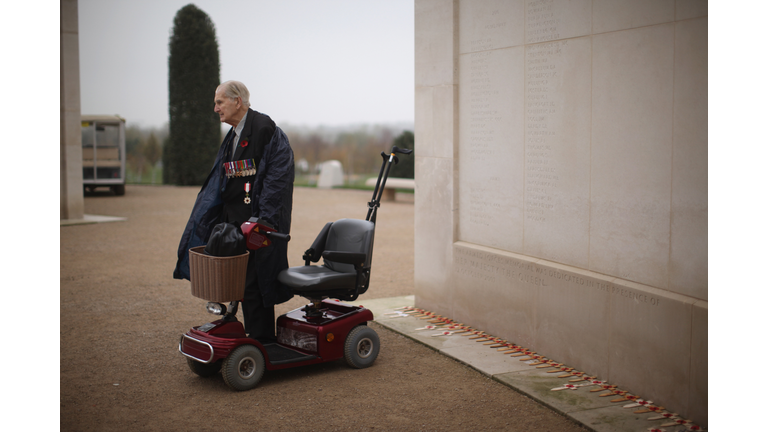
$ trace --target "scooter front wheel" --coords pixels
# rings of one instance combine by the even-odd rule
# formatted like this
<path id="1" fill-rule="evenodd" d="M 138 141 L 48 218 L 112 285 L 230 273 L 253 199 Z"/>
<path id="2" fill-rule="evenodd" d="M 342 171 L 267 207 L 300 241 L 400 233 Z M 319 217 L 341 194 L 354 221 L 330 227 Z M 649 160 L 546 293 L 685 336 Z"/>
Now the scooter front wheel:
<path id="1" fill-rule="evenodd" d="M 377 333 L 372 329 L 364 325 L 360 325 L 351 330 L 345 342 L 345 350 L 344 348 L 345 359 L 348 365 L 354 368 L 365 368 L 373 364 L 379 353 L 380 343 Z"/>
<path id="2" fill-rule="evenodd" d="M 190 369 L 196 374 L 201 377 L 208 377 L 212 376 L 216 374 L 220 371 L 222 366 L 222 362 L 218 361 L 211 363 L 205 364 L 189 358 L 187 358 L 187 362 Z"/>
<path id="3" fill-rule="evenodd" d="M 249 390 L 255 387 L 263 376 L 265 365 L 264 357 L 260 350 L 252 345 L 242 345 L 234 350 L 224 361 L 222 365 L 222 375 L 226 384 L 231 388 L 238 391 L 244 391 Z"/>

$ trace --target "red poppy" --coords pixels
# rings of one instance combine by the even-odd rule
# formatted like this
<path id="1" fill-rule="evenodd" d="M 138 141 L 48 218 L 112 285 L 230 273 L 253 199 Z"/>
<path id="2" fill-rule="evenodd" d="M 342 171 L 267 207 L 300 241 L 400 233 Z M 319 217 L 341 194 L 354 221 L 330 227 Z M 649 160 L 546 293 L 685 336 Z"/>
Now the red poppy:
<path id="1" fill-rule="evenodd" d="M 243 140 L 245 141 L 241 141 L 240 146 L 240 147 L 244 148 L 248 146 L 248 140 Z"/>

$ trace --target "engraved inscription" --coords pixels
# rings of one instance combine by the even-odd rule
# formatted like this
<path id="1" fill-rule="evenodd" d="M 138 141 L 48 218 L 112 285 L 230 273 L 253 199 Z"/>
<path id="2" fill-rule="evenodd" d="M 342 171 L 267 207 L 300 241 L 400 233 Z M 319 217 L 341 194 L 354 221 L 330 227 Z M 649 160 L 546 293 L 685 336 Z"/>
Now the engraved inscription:
<path id="1" fill-rule="evenodd" d="M 504 43 L 506 30 L 511 23 L 507 22 L 508 15 L 497 9 L 483 12 L 475 11 L 478 25 L 473 30 L 473 38 L 468 41 L 470 51 L 475 52 L 484 51 L 497 48 Z"/>
<path id="2" fill-rule="evenodd" d="M 526 3 L 526 34 L 528 43 L 534 43 L 554 40 L 560 38 L 560 34 L 558 28 L 560 21 L 559 14 L 555 15 L 558 8 L 553 7 L 554 0 L 534 0 Z"/>
<path id="3" fill-rule="evenodd" d="M 470 41 L 470 47 L 472 51 L 481 51 L 488 50 L 493 48 L 493 39 L 485 37 Z"/>
<path id="4" fill-rule="evenodd" d="M 469 90 L 470 94 L 469 107 L 469 143 L 470 149 L 469 156 L 472 161 L 484 160 L 493 157 L 496 138 L 494 131 L 493 124 L 501 119 L 500 111 L 492 102 L 493 98 L 499 94 L 497 88 L 504 83 L 493 82 L 491 75 L 492 69 L 491 58 L 492 52 L 471 53 L 469 59 Z"/>
<path id="5" fill-rule="evenodd" d="M 496 201 L 489 199 L 488 192 L 485 188 L 470 186 L 470 199 L 469 222 L 474 225 L 484 226 L 488 227 L 491 226 L 491 215 L 498 211 L 501 205 Z"/>
<path id="6" fill-rule="evenodd" d="M 455 270 L 458 274 L 469 276 L 475 279 L 491 282 L 509 281 L 521 274 L 521 270 L 527 270 L 527 275 L 535 271 L 535 267 L 531 264 L 523 262 L 499 255 L 485 252 L 461 248 L 457 248 L 455 258 Z"/>
<path id="7" fill-rule="evenodd" d="M 497 283 L 521 283 L 541 287 L 561 287 L 571 285 L 595 289 L 608 295 L 621 297 L 634 302 L 655 306 L 660 305 L 660 299 L 651 295 L 615 285 L 609 282 L 602 282 L 587 278 L 568 272 L 540 266 L 497 254 L 457 247 L 454 256 L 454 272 L 458 275 L 469 277 L 478 281 Z"/>
<path id="8" fill-rule="evenodd" d="M 460 58 L 460 129 L 459 170 L 462 180 L 459 186 L 459 238 L 470 241 L 507 250 L 519 250 L 521 243 L 522 224 L 510 223 L 510 219 L 519 220 L 524 217 L 522 204 L 524 183 L 522 160 L 523 154 L 523 145 L 522 113 L 524 106 L 522 98 L 522 86 L 510 87 L 510 80 L 516 77 L 520 83 L 523 79 L 524 47 L 518 47 L 463 54 Z M 516 168 L 510 170 L 510 163 Z"/>
<path id="9" fill-rule="evenodd" d="M 553 146 L 557 144 L 558 133 L 552 122 L 553 117 L 557 115 L 560 108 L 553 97 L 555 93 L 554 84 L 560 80 L 562 72 L 559 66 L 561 54 L 568 41 L 529 46 L 526 50 L 526 72 L 525 85 L 526 89 L 525 158 L 526 165 L 525 196 L 525 216 L 527 221 L 536 222 L 546 222 L 555 207 L 552 200 L 552 191 L 558 188 L 560 177 L 552 156 Z"/>

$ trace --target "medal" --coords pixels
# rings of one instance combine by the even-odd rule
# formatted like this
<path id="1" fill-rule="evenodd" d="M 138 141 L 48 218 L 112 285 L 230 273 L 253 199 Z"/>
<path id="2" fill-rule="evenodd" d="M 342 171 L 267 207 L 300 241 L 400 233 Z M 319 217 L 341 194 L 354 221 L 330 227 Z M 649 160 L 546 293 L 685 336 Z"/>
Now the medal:
<path id="1" fill-rule="evenodd" d="M 244 203 L 246 204 L 250 204 L 251 200 L 249 196 L 250 187 L 250 183 L 248 182 L 246 182 L 244 186 L 245 194 Z"/>
<path id="2" fill-rule="evenodd" d="M 256 175 L 257 169 L 255 165 L 256 161 L 253 159 L 244 159 L 244 160 L 225 162 L 223 164 L 227 178 L 242 177 L 251 176 Z"/>

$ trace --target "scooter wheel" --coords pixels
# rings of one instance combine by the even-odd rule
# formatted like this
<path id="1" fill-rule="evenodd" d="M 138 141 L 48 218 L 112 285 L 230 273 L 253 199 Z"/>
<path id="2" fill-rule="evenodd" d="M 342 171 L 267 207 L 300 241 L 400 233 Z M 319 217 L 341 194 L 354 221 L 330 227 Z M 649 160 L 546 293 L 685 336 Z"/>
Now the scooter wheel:
<path id="1" fill-rule="evenodd" d="M 231 388 L 238 391 L 242 391 L 249 390 L 255 387 L 263 376 L 265 365 L 265 361 L 263 355 L 259 349 L 252 345 L 242 345 L 234 350 L 224 361 L 222 367 L 222 375 L 226 384 Z"/>
<path id="2" fill-rule="evenodd" d="M 196 374 L 201 377 L 208 377 L 212 376 L 216 374 L 221 370 L 222 364 L 220 360 L 215 362 L 206 364 L 187 358 L 187 362 L 190 369 Z"/>
<path id="3" fill-rule="evenodd" d="M 378 355 L 380 346 L 380 341 L 376 332 L 372 329 L 364 325 L 359 325 L 351 330 L 345 342 L 345 347 L 344 352 L 346 361 L 349 366 L 355 368 L 365 368 L 371 366 Z"/>

